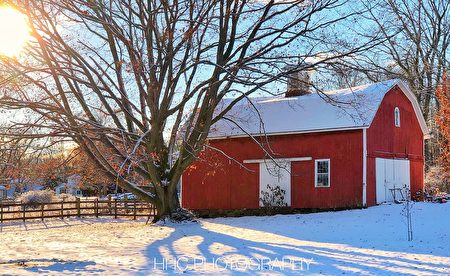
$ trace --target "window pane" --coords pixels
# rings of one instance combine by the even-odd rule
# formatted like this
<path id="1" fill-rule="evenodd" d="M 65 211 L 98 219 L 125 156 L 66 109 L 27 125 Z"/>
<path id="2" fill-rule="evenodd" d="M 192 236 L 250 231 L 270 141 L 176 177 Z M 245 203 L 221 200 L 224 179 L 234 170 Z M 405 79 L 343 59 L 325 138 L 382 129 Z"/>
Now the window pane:
<path id="1" fill-rule="evenodd" d="M 328 173 L 328 161 L 319 161 L 317 164 L 317 173 Z"/>
<path id="2" fill-rule="evenodd" d="M 329 185 L 329 183 L 328 174 L 318 174 L 317 177 L 317 186 L 326 187 L 330 186 Z"/>
<path id="3" fill-rule="evenodd" d="M 400 127 L 400 111 L 398 107 L 397 106 L 394 110 L 395 119 L 394 117 L 395 125 L 396 127 Z"/>

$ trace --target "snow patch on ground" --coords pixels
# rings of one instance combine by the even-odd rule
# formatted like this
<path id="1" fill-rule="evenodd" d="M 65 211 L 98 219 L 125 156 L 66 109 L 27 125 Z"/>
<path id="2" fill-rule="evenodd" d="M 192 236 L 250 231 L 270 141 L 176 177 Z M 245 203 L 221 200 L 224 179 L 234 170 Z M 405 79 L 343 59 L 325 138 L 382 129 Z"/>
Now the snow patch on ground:
<path id="1" fill-rule="evenodd" d="M 114 274 L 131 275 L 210 274 L 220 273 L 225 275 L 238 274 L 256 275 L 317 274 L 333 275 L 341 274 L 380 275 L 402 274 L 407 275 L 437 275 L 450 274 L 450 204 L 415 203 L 413 210 L 413 220 L 414 242 L 407 242 L 406 219 L 401 216 L 402 205 L 384 205 L 361 210 L 261 217 L 202 219 L 197 222 L 160 225 L 146 225 L 144 220 L 136 221 L 101 219 L 78 219 L 8 224 L 1 227 L 0 260 L 0 274 L 29 275 L 40 273 L 56 275 L 61 274 Z"/>

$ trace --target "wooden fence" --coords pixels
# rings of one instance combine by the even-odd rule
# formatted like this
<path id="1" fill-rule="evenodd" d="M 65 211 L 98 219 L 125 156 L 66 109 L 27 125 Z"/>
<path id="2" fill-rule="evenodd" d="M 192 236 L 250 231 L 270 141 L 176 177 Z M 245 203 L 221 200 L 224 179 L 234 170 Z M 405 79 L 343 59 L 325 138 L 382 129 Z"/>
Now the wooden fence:
<path id="1" fill-rule="evenodd" d="M 22 221 L 39 219 L 43 220 L 46 218 L 60 218 L 62 219 L 70 217 L 102 217 L 107 216 L 116 218 L 121 217 L 129 217 L 135 219 L 138 217 L 148 217 L 156 215 L 156 207 L 148 203 L 135 200 L 101 200 L 97 199 L 83 200 L 78 198 L 74 201 L 65 201 L 53 202 L 31 205 L 18 202 L 4 202 L 0 201 L 0 223 L 8 221 L 13 221 L 22 220 Z"/>

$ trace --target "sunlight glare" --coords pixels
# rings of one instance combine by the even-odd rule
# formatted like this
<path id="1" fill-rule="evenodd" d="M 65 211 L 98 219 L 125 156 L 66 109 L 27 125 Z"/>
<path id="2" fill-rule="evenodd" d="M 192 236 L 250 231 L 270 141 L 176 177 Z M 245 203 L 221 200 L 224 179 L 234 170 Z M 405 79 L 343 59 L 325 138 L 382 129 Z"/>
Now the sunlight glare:
<path id="1" fill-rule="evenodd" d="M 11 57 L 17 56 L 21 51 L 29 39 L 30 35 L 30 31 L 27 22 L 26 16 L 15 9 L 7 6 L 0 6 L 0 55 Z"/>

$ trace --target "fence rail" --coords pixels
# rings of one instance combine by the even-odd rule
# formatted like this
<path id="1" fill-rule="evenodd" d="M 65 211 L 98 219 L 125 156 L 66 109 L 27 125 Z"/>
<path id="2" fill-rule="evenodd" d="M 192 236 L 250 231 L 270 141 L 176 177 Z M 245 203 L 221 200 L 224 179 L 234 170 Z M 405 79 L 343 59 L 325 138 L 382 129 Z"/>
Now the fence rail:
<path id="1" fill-rule="evenodd" d="M 78 198 L 74 201 L 64 201 L 41 203 L 32 205 L 19 202 L 5 202 L 0 201 L 0 223 L 11 221 L 23 221 L 39 219 L 43 220 L 47 218 L 60 218 L 62 219 L 72 217 L 89 217 L 87 216 L 100 217 L 107 216 L 116 218 L 121 217 L 130 217 L 135 220 L 139 217 L 148 217 L 156 215 L 156 208 L 151 204 L 135 200 L 102 200 L 96 199 L 92 200 L 82 200 Z"/>

